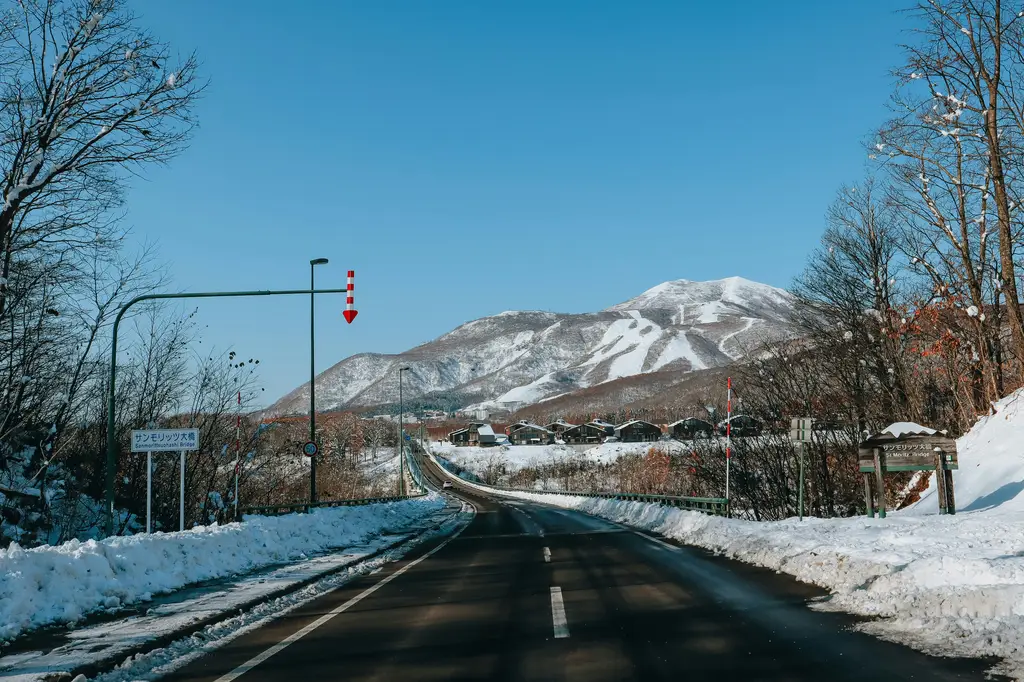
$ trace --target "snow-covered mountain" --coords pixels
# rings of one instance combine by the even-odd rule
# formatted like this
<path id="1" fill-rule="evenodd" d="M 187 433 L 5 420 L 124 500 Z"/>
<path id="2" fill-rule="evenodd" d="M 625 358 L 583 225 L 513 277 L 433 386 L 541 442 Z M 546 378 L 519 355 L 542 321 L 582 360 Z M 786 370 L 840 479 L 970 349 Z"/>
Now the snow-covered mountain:
<path id="1" fill-rule="evenodd" d="M 444 397 L 448 405 L 514 409 L 618 378 L 663 370 L 696 370 L 726 365 L 740 358 L 761 339 L 791 336 L 792 297 L 785 291 L 737 277 L 705 282 L 679 280 L 663 283 L 627 301 L 595 313 L 565 314 L 533 311 L 507 312 L 466 323 L 433 341 L 396 355 L 362 354 L 346 358 L 316 378 L 318 409 L 328 410 L 396 403 L 398 398 L 397 369 L 403 366 L 412 367 L 403 380 L 406 397 Z M 284 396 L 268 410 L 274 414 L 302 413 L 308 406 L 308 383 Z"/>

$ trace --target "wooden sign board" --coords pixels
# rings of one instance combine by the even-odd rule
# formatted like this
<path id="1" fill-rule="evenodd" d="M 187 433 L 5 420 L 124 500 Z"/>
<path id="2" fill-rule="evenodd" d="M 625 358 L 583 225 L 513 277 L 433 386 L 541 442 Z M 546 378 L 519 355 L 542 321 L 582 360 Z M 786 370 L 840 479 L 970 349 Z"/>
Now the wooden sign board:
<path id="1" fill-rule="evenodd" d="M 864 441 L 859 450 L 859 468 L 861 472 L 870 473 L 875 471 L 873 447 L 881 449 L 881 460 L 883 472 L 896 471 L 935 471 L 937 461 L 935 448 L 940 447 L 944 470 L 958 470 L 956 440 L 939 436 L 913 436 L 901 440 L 894 440 L 890 442 L 880 442 Z"/>
<path id="2" fill-rule="evenodd" d="M 875 478 L 874 486 L 878 501 L 877 508 L 880 518 L 886 518 L 884 474 L 888 472 L 915 471 L 934 471 L 940 514 L 956 514 L 954 484 L 952 470 L 958 469 L 956 441 L 938 433 L 927 435 L 923 433 L 894 435 L 888 430 L 860 442 L 858 455 L 859 467 L 864 479 L 865 505 L 868 517 L 874 517 L 876 507 L 870 479 Z"/>

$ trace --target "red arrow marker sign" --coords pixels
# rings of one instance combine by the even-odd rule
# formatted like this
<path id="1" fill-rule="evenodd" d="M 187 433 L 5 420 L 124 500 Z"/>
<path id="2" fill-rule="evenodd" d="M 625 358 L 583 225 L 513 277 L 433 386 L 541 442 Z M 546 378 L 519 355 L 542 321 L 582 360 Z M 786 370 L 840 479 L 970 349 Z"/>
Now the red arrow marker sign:
<path id="1" fill-rule="evenodd" d="M 349 270 L 347 280 L 347 292 L 346 309 L 343 314 L 346 321 L 351 324 L 356 317 L 358 313 L 354 308 L 354 270 Z"/>

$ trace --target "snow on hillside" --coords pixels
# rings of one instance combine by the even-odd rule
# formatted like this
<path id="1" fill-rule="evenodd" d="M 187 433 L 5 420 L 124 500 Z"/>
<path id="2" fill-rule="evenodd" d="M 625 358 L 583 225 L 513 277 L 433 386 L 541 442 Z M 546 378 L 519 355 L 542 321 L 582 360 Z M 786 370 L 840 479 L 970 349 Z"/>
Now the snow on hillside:
<path id="1" fill-rule="evenodd" d="M 73 623 L 89 613 L 152 599 L 154 594 L 168 592 L 199 581 L 243 573 L 268 565 L 303 558 L 309 554 L 359 544 L 385 531 L 401 528 L 444 506 L 444 500 L 436 494 L 395 503 L 319 509 L 310 514 L 296 514 L 277 517 L 248 517 L 244 522 L 196 528 L 182 532 L 147 534 L 82 542 L 75 540 L 56 546 L 45 546 L 26 550 L 15 544 L 0 552 L 0 641 L 8 640 L 29 629 L 56 623 Z"/>
<path id="2" fill-rule="evenodd" d="M 832 596 L 812 607 L 848 612 L 872 619 L 858 626 L 864 631 L 938 655 L 1002 658 L 995 671 L 1024 680 L 1024 403 L 1022 390 L 997 404 L 995 414 L 983 419 L 958 442 L 960 470 L 954 473 L 958 513 L 954 516 L 938 516 L 935 492 L 931 487 L 912 508 L 879 518 L 816 519 L 761 522 L 721 518 L 649 504 L 536 493 L 500 493 L 574 509 L 647 530 L 744 561 L 774 569 L 829 589 Z"/>
<path id="3" fill-rule="evenodd" d="M 510 311 L 468 322 L 437 339 L 397 355 L 361 354 L 343 360 L 317 377 L 317 396 L 322 409 L 393 404 L 398 398 L 398 367 L 411 367 L 404 377 L 404 390 L 410 398 L 440 393 L 464 407 L 512 409 L 624 377 L 664 370 L 692 371 L 726 365 L 745 355 L 763 337 L 791 337 L 792 298 L 782 290 L 735 277 L 711 282 L 674 281 L 662 284 L 629 301 L 595 313 L 565 314 L 535 311 Z M 291 392 L 267 410 L 272 414 L 300 413 L 308 403 L 308 385 Z"/>

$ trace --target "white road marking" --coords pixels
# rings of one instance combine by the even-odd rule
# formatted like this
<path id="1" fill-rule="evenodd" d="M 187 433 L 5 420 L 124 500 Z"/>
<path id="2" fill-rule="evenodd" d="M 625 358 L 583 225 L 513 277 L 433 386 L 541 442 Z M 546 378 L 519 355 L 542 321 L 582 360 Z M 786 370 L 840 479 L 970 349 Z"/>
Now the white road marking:
<path id="1" fill-rule="evenodd" d="M 398 570 L 336 608 L 241 665 L 229 673 L 219 678 L 214 682 L 231 682 L 267 660 L 287 647 L 369 596 L 379 589 L 440 550 L 460 535 L 468 524 L 442 543 L 422 556 L 410 562 Z"/>
<path id="2" fill-rule="evenodd" d="M 560 587 L 550 587 L 554 637 L 557 638 L 565 638 L 569 637 L 569 632 L 565 610 Z"/>
<path id="3" fill-rule="evenodd" d="M 550 563 L 551 559 L 551 552 L 549 548 L 544 546 L 543 551 L 544 563 Z"/>

